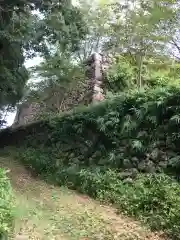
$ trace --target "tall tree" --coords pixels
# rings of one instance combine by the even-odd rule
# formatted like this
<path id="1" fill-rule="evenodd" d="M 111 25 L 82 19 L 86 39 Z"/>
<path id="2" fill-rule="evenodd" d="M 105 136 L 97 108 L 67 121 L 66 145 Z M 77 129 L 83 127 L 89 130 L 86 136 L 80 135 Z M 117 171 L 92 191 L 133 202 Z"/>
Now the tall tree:
<path id="1" fill-rule="evenodd" d="M 76 48 L 79 40 L 84 34 L 85 32 L 83 27 L 81 15 L 77 8 L 76 8 L 71 5 L 71 1 L 61 1 L 55 0 L 51 1 L 47 0 L 44 1 L 36 0 L 23 1 L 25 0 L 7 1 L 5 0 L 0 2 L 1 11 L 0 14 L 1 19 L 0 24 L 0 49 L 1 53 L 0 58 L 0 111 L 3 111 L 5 106 L 13 106 L 20 100 L 23 95 L 24 87 L 28 79 L 28 73 L 24 65 L 25 57 L 28 56 L 30 57 L 37 53 L 40 53 L 44 56 L 48 56 L 52 50 L 49 46 L 55 46 L 57 42 L 61 42 L 61 46 L 65 48 L 71 45 L 71 48 Z M 39 15 L 34 15 L 33 10 L 39 11 Z"/>
<path id="2" fill-rule="evenodd" d="M 101 52 L 102 50 L 103 42 L 108 39 L 110 34 L 109 29 L 110 26 L 109 23 L 111 20 L 112 22 L 113 14 L 110 3 L 111 2 L 113 2 L 109 0 L 104 1 L 96 0 L 79 0 L 79 7 L 83 16 L 84 22 L 85 22 L 88 29 L 88 31 L 85 38 L 80 41 L 80 44 L 78 49 L 75 53 L 75 59 L 79 62 L 83 62 L 89 58 L 94 52 Z"/>
<path id="3" fill-rule="evenodd" d="M 137 69 L 137 83 L 140 88 L 143 84 L 143 79 L 142 77 L 144 60 L 148 57 L 153 55 L 157 55 L 164 54 L 165 50 L 170 40 L 170 35 L 164 30 L 164 26 L 165 26 L 174 20 L 177 14 L 176 1 L 166 0 L 167 1 L 156 0 L 158 1 L 153 0 L 149 1 L 143 0 L 137 0 L 133 2 L 133 7 L 132 5 L 132 1 L 126 1 L 126 5 L 118 3 L 113 6 L 114 12 L 116 17 L 111 26 L 112 32 L 110 40 L 105 45 L 105 49 L 108 49 L 112 51 L 121 53 L 126 51 L 131 56 Z M 120 16 L 115 13 L 118 12 L 122 12 L 123 10 L 123 15 Z"/>

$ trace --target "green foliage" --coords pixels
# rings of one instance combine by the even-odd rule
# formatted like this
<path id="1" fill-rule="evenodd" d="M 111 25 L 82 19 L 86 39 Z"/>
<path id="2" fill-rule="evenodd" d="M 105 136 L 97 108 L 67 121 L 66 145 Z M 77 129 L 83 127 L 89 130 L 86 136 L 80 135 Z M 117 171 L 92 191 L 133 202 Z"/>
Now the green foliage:
<path id="1" fill-rule="evenodd" d="M 153 230 L 162 230 L 169 234 L 172 237 L 180 238 L 179 232 L 180 226 L 180 218 L 179 220 L 180 209 L 179 184 L 169 178 L 165 175 L 142 175 L 138 176 L 136 180 L 128 183 L 128 179 L 124 182 L 121 180 L 119 180 L 119 176 L 116 172 L 109 171 L 104 174 L 98 174 L 86 171 L 80 173 L 80 178 L 81 182 L 79 182 L 80 189 L 85 193 L 87 193 L 99 199 L 108 201 L 115 204 L 122 211 L 131 216 L 133 216 L 144 221 L 150 225 Z"/>
<path id="2" fill-rule="evenodd" d="M 13 206 L 12 191 L 11 186 L 9 180 L 6 176 L 6 172 L 2 169 L 0 169 L 0 239 L 5 239 L 2 237 L 7 237 L 7 235 L 12 233 L 14 221 L 13 223 Z"/>
<path id="3" fill-rule="evenodd" d="M 20 41 L 20 36 L 21 35 L 17 34 L 17 30 L 16 25 L 19 25 L 18 34 L 22 25 L 21 27 L 21 22 L 20 22 L 16 13 L 10 12 L 7 17 L 11 16 L 8 22 L 1 22 L 0 27 L 0 33 L 1 39 L 0 43 L 1 47 L 0 66 L 0 80 L 1 78 L 0 87 L 1 91 L 0 96 L 0 109 L 5 106 L 10 105 L 14 106 L 17 101 L 19 101 L 23 94 L 23 89 L 26 82 L 28 78 L 28 74 L 23 64 L 24 62 L 22 44 Z M 0 18 L 5 18 L 2 12 Z"/>
<path id="4" fill-rule="evenodd" d="M 131 89 L 134 87 L 135 87 L 135 70 L 128 60 L 128 59 L 122 56 L 121 56 L 117 58 L 116 61 L 110 68 L 107 72 L 105 80 L 105 89 L 107 89 L 109 91 L 114 93 L 121 92 Z"/>
<path id="5" fill-rule="evenodd" d="M 97 171 L 81 170 L 78 173 L 77 169 L 73 169 L 74 171 L 68 169 L 57 175 L 57 180 L 61 183 L 65 184 L 91 196 L 101 200 L 110 202 L 116 205 L 120 210 L 129 215 L 142 220 L 149 224 L 153 230 L 163 230 L 171 236 L 177 237 L 179 240 L 180 220 L 179 218 L 180 210 L 179 184 L 163 174 L 157 175 L 150 174 L 148 175 L 139 175 L 135 181 L 131 182 L 121 180 L 119 174 L 110 170 L 103 173 Z"/>
<path id="6" fill-rule="evenodd" d="M 178 179 L 180 171 L 180 152 L 179 148 L 180 140 L 180 106 L 179 69 L 178 63 L 171 61 L 166 62 L 167 58 L 163 52 L 169 42 L 174 40 L 171 35 L 177 31 L 179 22 L 177 15 L 179 8 L 178 4 L 174 9 L 174 1 L 166 1 L 166 5 L 160 0 L 141 3 L 137 0 L 133 10 L 130 5 L 116 4 L 110 5 L 102 4 L 95 6 L 91 4 L 81 4 L 81 11 L 71 5 L 70 0 L 64 1 L 60 4 L 55 0 L 50 3 L 48 0 L 42 3 L 32 0 L 26 4 L 20 0 L 8 5 L 8 11 L 2 11 L 0 29 L 1 43 L 0 75 L 1 79 L 0 110 L 8 105 L 13 106 L 22 97 L 24 86 L 28 77 L 24 64 L 23 50 L 27 52 L 29 57 L 38 52 L 44 57 L 44 61 L 36 70 L 45 80 L 42 85 L 35 89 L 30 97 L 38 97 L 40 102 L 47 97 L 47 101 L 56 95 L 50 103 L 48 115 L 55 111 L 60 112 L 63 99 L 61 92 L 65 93 L 71 83 L 84 76 L 79 67 L 74 65 L 74 59 L 83 62 L 93 51 L 102 48 L 123 54 L 109 70 L 105 80 L 105 88 L 113 94 L 121 92 L 121 95 L 97 105 L 83 109 L 76 109 L 68 113 L 53 117 L 16 129 L 6 129 L 0 133 L 0 146 L 13 145 L 17 147 L 16 153 L 28 168 L 41 175 L 50 176 L 52 181 L 76 189 L 93 197 L 113 203 L 127 214 L 138 218 L 149 224 L 154 230 L 162 230 L 176 239 L 180 239 L 180 209 L 179 184 L 164 174 L 172 175 Z M 82 21 L 82 13 L 87 13 L 84 17 L 89 29 L 88 34 L 83 38 L 87 30 Z M 2 231 L 0 226 L 0 231 L 4 233 L 10 229 L 3 218 Z M 44 18 L 33 15 L 30 9 L 38 9 Z M 144 86 L 152 90 L 131 91 L 133 87 L 140 88 Z M 6 215 L 10 224 L 11 217 L 8 211 Z M 164 29 L 168 26 L 172 26 L 171 31 Z M 162 87 L 153 89 L 156 85 Z M 92 7 L 90 12 L 89 5 Z"/>
<path id="7" fill-rule="evenodd" d="M 65 185 L 72 189 L 75 189 L 82 193 L 87 194 L 92 197 L 104 202 L 113 203 L 121 212 L 137 218 L 146 223 L 154 230 L 160 231 L 162 230 L 170 236 L 180 240 L 179 230 L 180 232 L 180 192 L 179 183 L 164 174 L 146 174 L 138 175 L 134 181 L 128 178 L 122 181 L 122 174 L 111 170 L 102 171 L 98 168 L 80 168 L 74 163 L 71 167 L 65 167 L 61 166 L 53 175 L 49 174 L 48 180 L 61 185 Z"/>
<path id="8" fill-rule="evenodd" d="M 55 169 L 60 165 L 70 165 L 75 162 L 78 166 L 90 166 L 95 165 L 101 167 L 108 167 L 118 169 L 127 169 L 130 173 L 135 167 L 140 172 L 154 172 L 165 171 L 169 173 L 178 174 L 178 160 L 172 164 L 172 158 L 180 156 L 179 147 L 180 134 L 178 125 L 179 123 L 179 100 L 180 92 L 179 88 L 171 86 L 166 88 L 161 88 L 149 91 L 138 91 L 125 94 L 95 106 L 91 106 L 83 110 L 78 108 L 68 113 L 32 124 L 24 128 L 15 130 L 11 132 L 11 129 L 2 131 L 0 135 L 1 146 L 8 144 L 18 144 L 24 146 L 32 147 L 26 161 L 31 158 L 30 164 L 40 173 L 43 169 L 47 170 L 47 168 Z M 44 166 L 41 168 L 38 164 L 40 158 Z M 33 151 L 38 152 L 38 157 L 31 155 Z M 45 159 L 41 158 L 45 155 Z"/>
<path id="9" fill-rule="evenodd" d="M 67 113 L 12 130 L 13 129 L 6 129 L 0 132 L 0 146 L 12 145 L 16 146 L 16 154 L 28 168 L 41 175 L 50 176 L 52 181 L 67 185 L 73 189 L 77 189 L 94 197 L 112 202 L 129 214 L 147 222 L 156 230 L 163 230 L 179 239 L 179 210 L 180 206 L 179 193 L 179 183 L 174 182 L 168 177 L 162 174 L 167 174 L 178 179 L 180 168 L 180 153 L 179 149 L 180 137 L 180 130 L 179 126 L 180 120 L 180 88 L 172 86 L 150 90 L 132 91 L 99 104 L 85 108 L 75 109 Z"/>
<path id="10" fill-rule="evenodd" d="M 179 64 L 171 61 L 167 58 L 161 59 L 156 58 L 158 59 L 148 59 L 145 64 L 146 64 L 146 69 L 144 75 L 144 81 L 147 86 L 153 88 L 158 86 L 165 87 L 168 85 L 180 86 L 179 85 L 180 81 L 179 76 Z"/>
<path id="11" fill-rule="evenodd" d="M 78 1 L 79 5 L 79 8 L 82 14 L 84 22 L 87 27 L 88 31 L 85 37 L 81 40 L 78 48 L 73 55 L 73 57 L 78 63 L 82 63 L 88 59 L 94 52 L 100 52 L 102 48 L 102 46 L 106 38 L 108 38 L 111 34 L 109 22 L 111 22 L 113 17 L 113 14 L 111 10 L 111 6 L 109 5 L 109 1 L 106 1 L 106 3 L 102 3 L 101 1 L 93 0 L 80 0 Z"/>
<path id="12" fill-rule="evenodd" d="M 139 88 L 146 86 L 147 74 L 148 76 L 147 69 L 149 72 L 151 63 L 147 63 L 147 59 L 151 58 L 158 66 L 161 61 L 161 57 L 167 58 L 169 61 L 173 62 L 174 56 L 179 60 L 178 55 L 180 51 L 179 36 L 179 26 L 180 22 L 179 13 L 180 6 L 177 0 L 173 1 L 169 0 L 165 1 L 159 0 L 142 1 L 136 0 L 132 3 L 131 1 L 121 2 L 117 2 L 116 4 L 112 4 L 109 8 L 114 14 L 113 21 L 109 22 L 109 29 L 108 36 L 103 43 L 105 51 L 109 51 L 113 53 L 124 54 L 128 55 L 131 59 L 132 66 L 135 68 L 136 87 Z"/>
<path id="13" fill-rule="evenodd" d="M 56 0 L 52 1 L 47 0 L 45 1 L 33 1 L 35 0 L 25 1 L 18 0 L 16 1 L 7 1 L 9 2 L 2 1 L 0 4 L 1 9 L 0 18 L 0 49 L 1 53 L 0 58 L 0 111 L 3 112 L 4 108 L 8 106 L 13 107 L 24 95 L 24 88 L 29 76 L 28 72 L 24 65 L 25 57 L 32 57 L 38 53 L 45 57 L 49 56 L 52 51 L 52 48 L 58 43 L 65 52 L 64 48 L 73 50 L 77 49 L 78 42 L 84 35 L 86 31 L 86 27 L 82 22 L 82 17 L 78 8 L 72 6 L 71 2 L 67 0 L 60 3 Z M 40 10 L 39 14 L 34 14 L 33 10 Z"/>

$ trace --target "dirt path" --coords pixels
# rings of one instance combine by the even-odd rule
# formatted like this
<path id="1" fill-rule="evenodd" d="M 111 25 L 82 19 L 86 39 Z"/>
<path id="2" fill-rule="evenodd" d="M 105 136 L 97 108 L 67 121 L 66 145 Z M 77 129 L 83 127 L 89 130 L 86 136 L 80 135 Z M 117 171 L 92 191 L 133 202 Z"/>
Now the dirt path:
<path id="1" fill-rule="evenodd" d="M 18 240 L 34 239 L 39 240 L 102 240 L 144 240 L 148 239 L 153 240 L 160 240 L 165 239 L 158 234 L 152 233 L 140 224 L 122 215 L 116 215 L 115 211 L 112 207 L 103 206 L 89 198 L 78 194 L 74 192 L 64 188 L 55 187 L 47 184 L 41 180 L 35 179 L 21 166 L 17 163 L 9 159 L 0 158 L 0 167 L 4 167 L 11 170 L 9 174 L 15 194 L 17 203 L 16 216 L 15 239 Z"/>

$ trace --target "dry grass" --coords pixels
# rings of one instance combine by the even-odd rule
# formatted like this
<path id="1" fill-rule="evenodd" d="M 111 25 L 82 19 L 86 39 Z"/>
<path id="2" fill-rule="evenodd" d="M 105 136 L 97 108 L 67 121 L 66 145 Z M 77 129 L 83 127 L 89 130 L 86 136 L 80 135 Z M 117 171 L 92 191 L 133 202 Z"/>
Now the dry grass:
<path id="1" fill-rule="evenodd" d="M 85 196 L 80 195 L 70 190 L 49 185 L 38 179 L 33 178 L 22 166 L 8 158 L 0 158 L 0 165 L 10 170 L 9 176 L 11 180 L 14 189 L 17 205 L 16 214 L 15 235 L 15 239 L 18 240 L 34 239 L 39 240 L 52 240 L 56 239 L 61 240 L 113 240 L 117 239 L 124 240 L 143 240 L 147 239 L 152 240 L 159 240 L 166 239 L 159 235 L 151 232 L 137 222 L 122 215 L 116 215 L 115 210 L 110 207 L 101 205 L 97 202 Z"/>

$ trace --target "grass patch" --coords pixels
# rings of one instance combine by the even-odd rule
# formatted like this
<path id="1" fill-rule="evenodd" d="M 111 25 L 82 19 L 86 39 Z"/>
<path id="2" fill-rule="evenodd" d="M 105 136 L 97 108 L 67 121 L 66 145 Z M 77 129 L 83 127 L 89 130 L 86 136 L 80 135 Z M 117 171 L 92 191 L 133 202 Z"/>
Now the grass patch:
<path id="1" fill-rule="evenodd" d="M 0 162 L 3 162 L 4 167 L 11 170 L 9 174 L 13 187 L 16 198 L 17 207 L 16 211 L 15 234 L 15 240 L 26 239 L 38 239 L 51 240 L 55 239 L 70 240 L 83 240 L 87 239 L 94 240 L 113 240 L 117 239 L 128 240 L 163 239 L 160 236 L 150 232 L 147 228 L 143 227 L 138 223 L 122 215 L 117 216 L 113 208 L 99 205 L 99 203 L 83 195 L 79 195 L 74 192 L 62 187 L 61 188 L 46 184 L 38 179 L 33 178 L 26 170 L 17 163 L 8 158 L 4 159 L 1 158 Z"/>
<path id="2" fill-rule="evenodd" d="M 163 231 L 171 238 L 180 239 L 180 187 L 179 183 L 168 176 L 164 174 L 144 174 L 138 175 L 132 182 L 132 179 L 128 179 L 122 180 L 121 173 L 110 170 L 102 172 L 94 168 L 92 172 L 89 168 L 81 169 L 69 167 L 60 170 L 52 176 L 50 176 L 52 182 L 56 182 L 62 185 L 68 186 L 69 188 L 77 190 L 82 193 L 87 194 L 92 197 L 101 201 L 114 204 L 120 212 L 122 212 L 143 222 L 149 225 L 153 231 Z"/>

